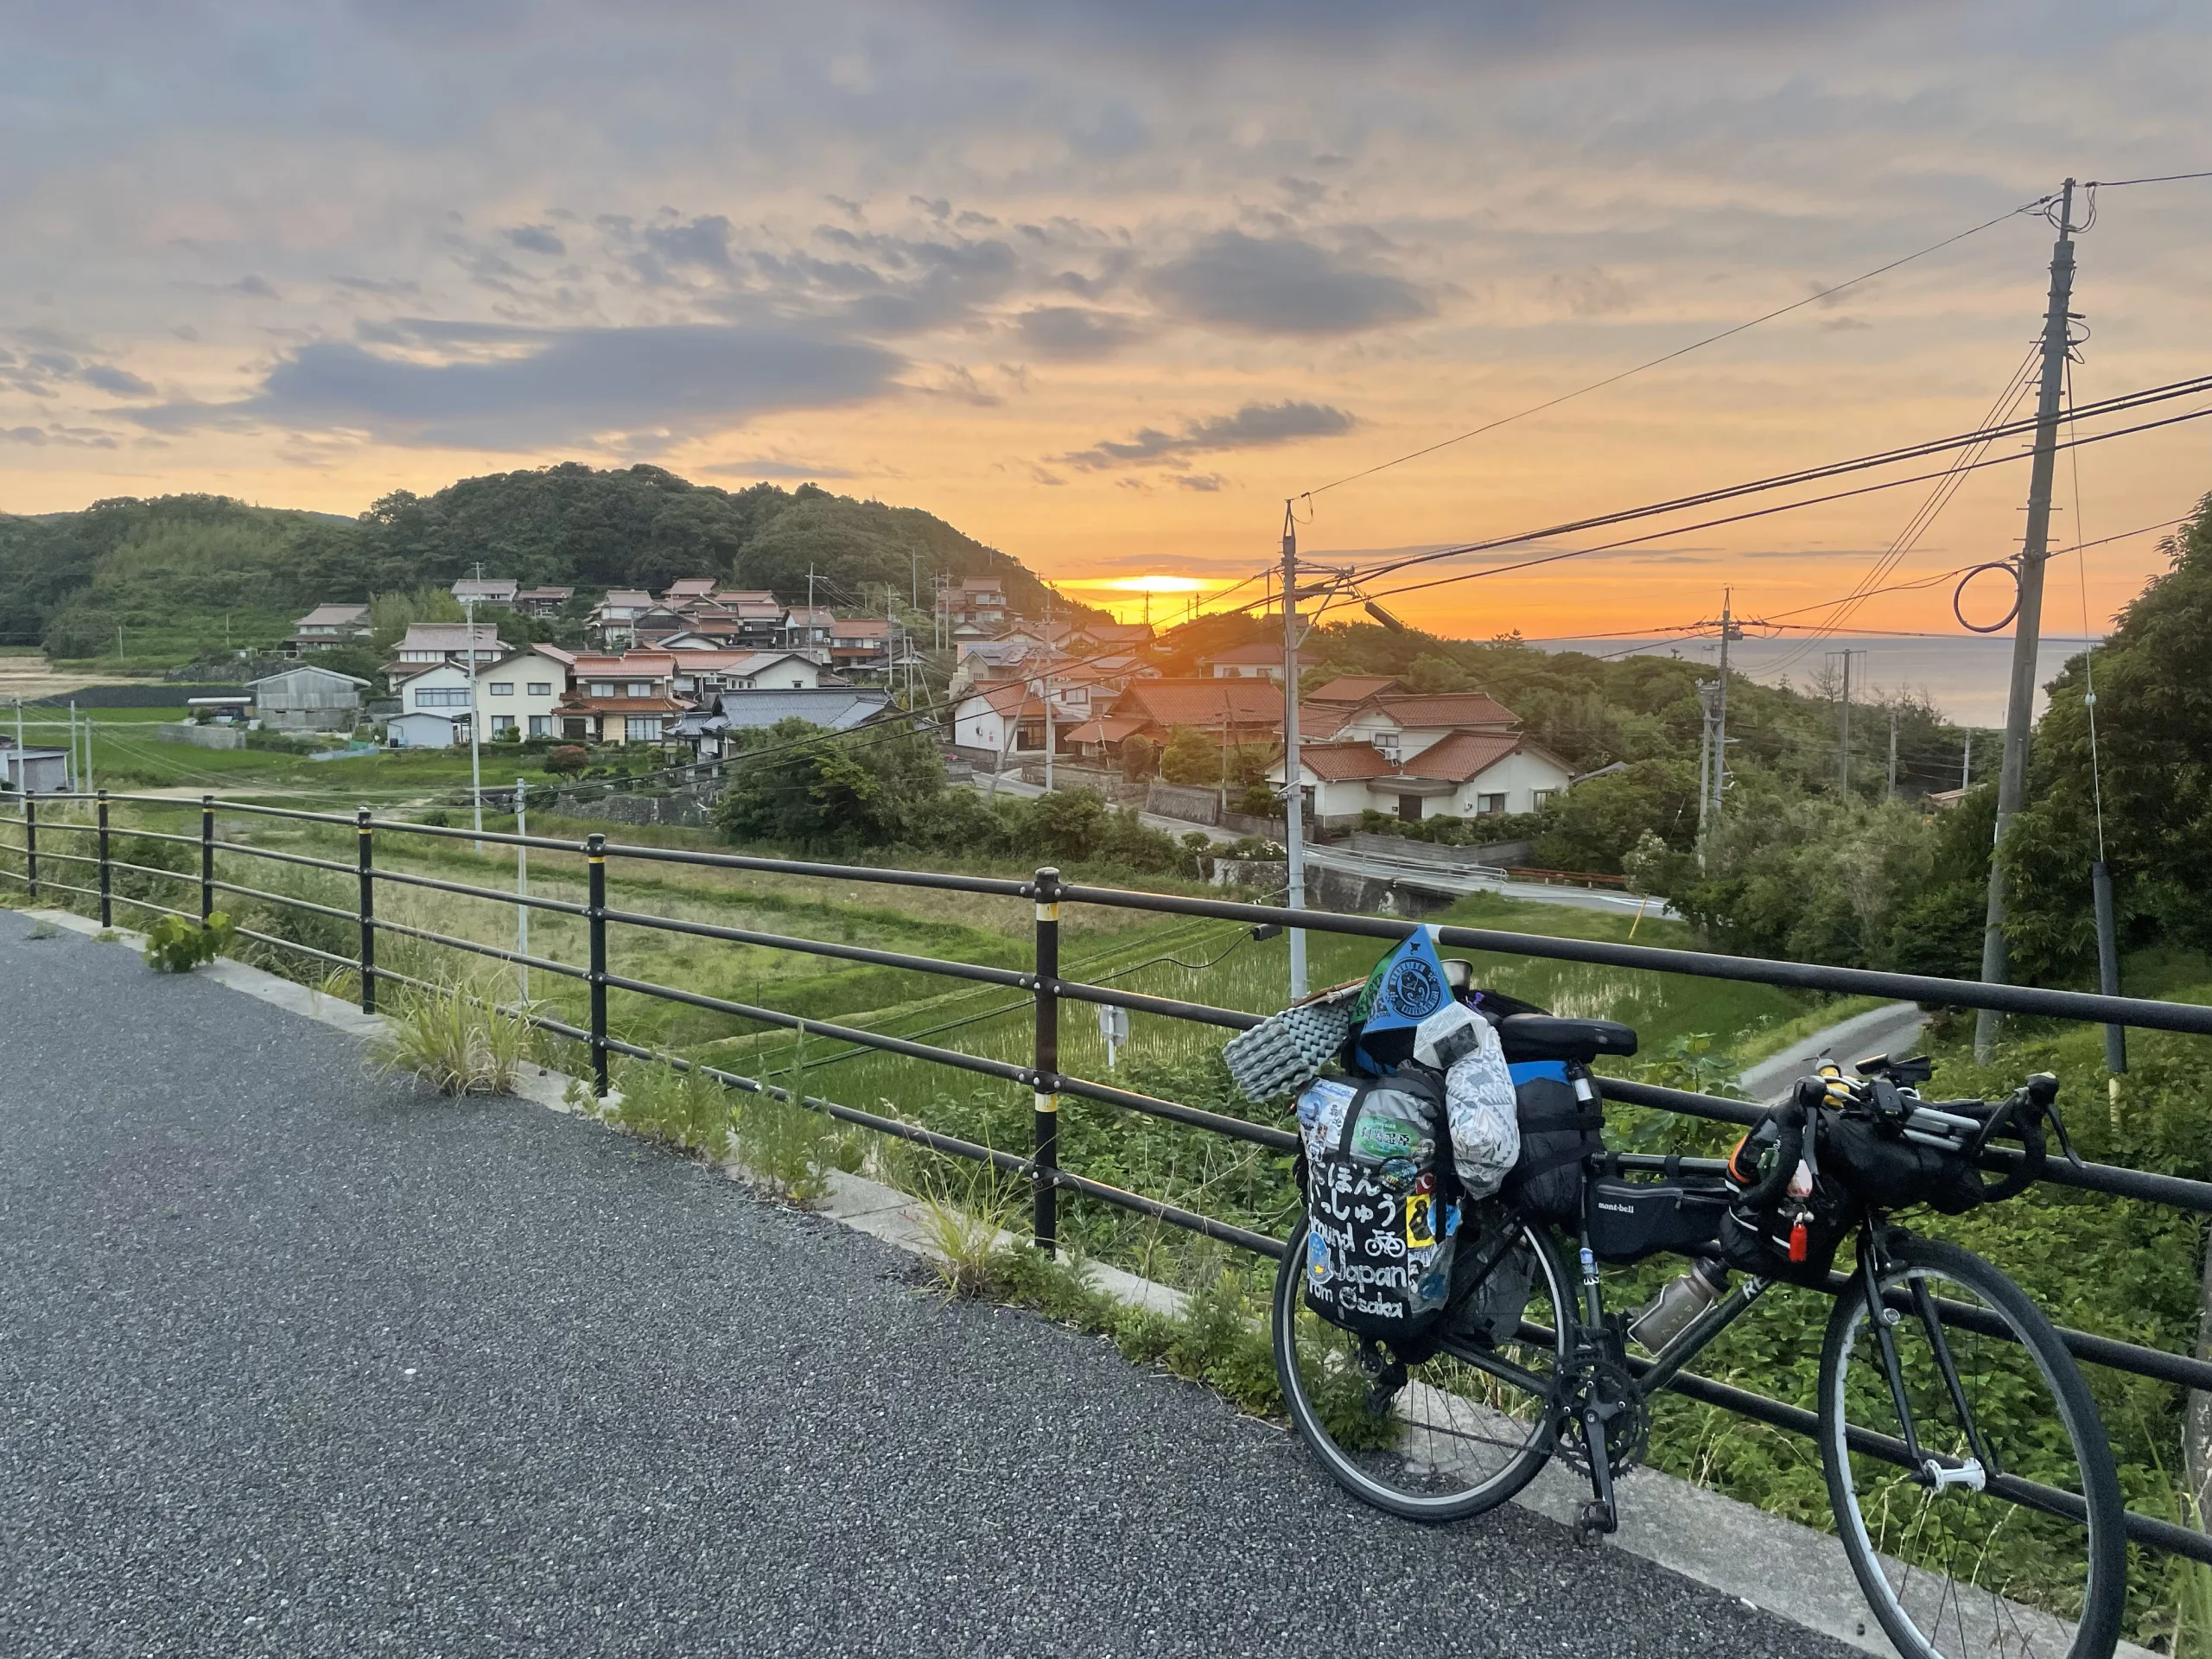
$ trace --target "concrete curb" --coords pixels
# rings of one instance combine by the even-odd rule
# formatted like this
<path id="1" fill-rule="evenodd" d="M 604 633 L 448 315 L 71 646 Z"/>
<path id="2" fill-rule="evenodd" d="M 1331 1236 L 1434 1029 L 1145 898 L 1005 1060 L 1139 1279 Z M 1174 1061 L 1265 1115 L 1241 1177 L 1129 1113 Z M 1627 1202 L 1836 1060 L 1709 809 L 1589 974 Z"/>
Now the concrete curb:
<path id="1" fill-rule="evenodd" d="M 1639 1468 L 1620 1482 L 1620 1529 L 1608 1545 L 1866 1653 L 1893 1659 L 1896 1652 L 1872 1617 L 1836 1539 L 1659 1471 Z M 906 1193 L 859 1176 L 832 1171 L 827 1197 L 810 1211 L 917 1255 L 934 1259 L 939 1255 L 928 1243 L 927 1205 Z M 363 1039 L 374 1040 L 388 1030 L 384 1020 L 323 993 L 238 962 L 222 958 L 196 971 L 234 990 Z M 1104 1264 L 1092 1263 L 1085 1269 L 1091 1286 L 1116 1301 L 1173 1317 L 1185 1305 L 1185 1294 Z M 1587 1492 L 1579 1477 L 1554 1463 L 1513 1502 L 1561 1524 L 1572 1524 Z M 570 1102 L 580 1080 L 524 1062 L 514 1096 L 563 1114 L 588 1116 Z M 97 923 L 71 912 L 38 910 L 25 914 L 71 932 L 94 938 L 102 932 Z M 114 942 L 143 950 L 142 934 L 110 929 Z M 2156 1659 L 2145 1650 L 2123 1642 L 2119 1651 L 2128 1659 Z M 732 1179 L 746 1179 L 742 1167 L 732 1162 L 719 1166 Z M 1898 1016 L 1887 1007 L 1860 1017 L 1861 1022 Z"/>

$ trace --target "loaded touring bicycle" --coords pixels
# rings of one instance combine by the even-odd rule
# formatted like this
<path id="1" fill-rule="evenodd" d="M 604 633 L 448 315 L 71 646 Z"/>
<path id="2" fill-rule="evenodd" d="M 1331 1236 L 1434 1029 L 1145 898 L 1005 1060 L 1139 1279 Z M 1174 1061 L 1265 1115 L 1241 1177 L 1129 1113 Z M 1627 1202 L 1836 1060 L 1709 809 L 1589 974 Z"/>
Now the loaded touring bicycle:
<path id="1" fill-rule="evenodd" d="M 1900 1211 L 1955 1213 L 2017 1193 L 2037 1176 L 2054 1138 L 2070 1159 L 2051 1077 L 2037 1074 L 2002 1102 L 1927 1100 L 1928 1060 L 1872 1057 L 1847 1073 L 1826 1062 L 1722 1160 L 1608 1151 L 1591 1064 L 1636 1052 L 1635 1032 L 1612 1021 L 1560 1018 L 1468 986 L 1465 963 L 1442 963 L 1417 933 L 1361 985 L 1325 993 L 1230 1044 L 1230 1063 L 1249 1093 L 1305 1072 L 1298 1099 L 1305 1216 L 1280 1268 L 1272 1344 L 1281 1384 L 1297 1431 L 1332 1476 L 1362 1501 L 1417 1522 L 1451 1522 L 1510 1500 L 1555 1459 L 1587 1479 L 1576 1535 L 1591 1543 L 1617 1528 L 1618 1478 L 1644 1458 L 1654 1396 L 1759 1300 L 1789 1286 L 1833 1290 L 1817 1380 L 1818 1447 L 1837 1533 L 1876 1620 L 1907 1659 L 1993 1655 L 2101 1659 L 2115 1650 L 2125 1594 L 2124 1517 L 2113 1455 L 2087 1387 L 2051 1325 L 2011 1279 L 1976 1255 L 1900 1225 Z M 1665 1254 L 1685 1258 L 1685 1271 L 1634 1313 L 1605 1306 L 1599 1270 Z M 1414 1007 L 1392 1009 L 1393 963 L 1427 957 L 1410 982 Z M 2000 1179 L 1985 1174 L 1983 1151 L 1999 1142 L 2016 1154 Z"/>

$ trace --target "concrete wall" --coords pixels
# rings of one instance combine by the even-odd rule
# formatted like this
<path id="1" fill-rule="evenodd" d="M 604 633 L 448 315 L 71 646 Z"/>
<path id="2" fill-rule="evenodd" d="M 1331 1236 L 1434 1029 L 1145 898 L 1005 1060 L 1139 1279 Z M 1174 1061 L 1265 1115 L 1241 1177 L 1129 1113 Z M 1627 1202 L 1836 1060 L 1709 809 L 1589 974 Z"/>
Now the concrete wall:
<path id="1" fill-rule="evenodd" d="M 188 722 L 162 723 L 157 726 L 157 736 L 161 741 L 182 743 L 213 750 L 234 750 L 245 748 L 245 731 L 240 727 L 200 726 Z"/>
<path id="2" fill-rule="evenodd" d="M 1385 834 L 1354 830 L 1348 838 L 1350 850 L 1456 868 L 1480 865 L 1501 868 L 1527 865 L 1532 856 L 1532 843 L 1525 840 L 1465 846 L 1440 845 Z"/>
<path id="3" fill-rule="evenodd" d="M 1216 789 L 1172 785 L 1155 780 L 1148 785 L 1143 809 L 1160 816 L 1179 818 L 1198 823 L 1218 824 L 1222 817 L 1219 793 Z"/>
<path id="4" fill-rule="evenodd" d="M 1360 875 L 1332 868 L 1310 865 L 1306 872 L 1309 901 L 1314 907 L 1357 913 L 1376 913 L 1412 917 L 1427 915 L 1448 907 L 1454 901 L 1452 896 L 1403 886 L 1389 879 Z"/>

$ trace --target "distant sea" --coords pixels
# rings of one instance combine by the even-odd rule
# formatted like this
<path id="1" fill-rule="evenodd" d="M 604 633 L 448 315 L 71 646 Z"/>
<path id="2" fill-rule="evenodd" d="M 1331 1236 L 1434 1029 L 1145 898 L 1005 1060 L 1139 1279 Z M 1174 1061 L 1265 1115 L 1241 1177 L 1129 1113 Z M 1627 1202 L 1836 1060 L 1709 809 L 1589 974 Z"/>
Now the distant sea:
<path id="1" fill-rule="evenodd" d="M 1840 637 L 1818 639 L 1751 638 L 1731 643 L 1730 668 L 1761 683 L 1777 683 L 1785 678 L 1802 690 L 1822 671 L 1827 654 L 1848 648 L 1867 653 L 1852 661 L 1853 699 L 1891 690 L 1922 691 L 1954 721 L 1992 728 L 2003 725 L 2012 643 L 2009 636 Z M 1670 639 L 1643 641 L 1616 639 L 1536 639 L 1528 643 L 1548 652 L 1579 652 L 1595 656 L 1669 655 L 1703 664 L 1718 664 L 1718 639 Z M 2037 710 L 2047 701 L 2040 689 L 2058 675 L 2066 661 L 2085 647 L 2080 638 L 2044 638 L 2038 651 Z"/>

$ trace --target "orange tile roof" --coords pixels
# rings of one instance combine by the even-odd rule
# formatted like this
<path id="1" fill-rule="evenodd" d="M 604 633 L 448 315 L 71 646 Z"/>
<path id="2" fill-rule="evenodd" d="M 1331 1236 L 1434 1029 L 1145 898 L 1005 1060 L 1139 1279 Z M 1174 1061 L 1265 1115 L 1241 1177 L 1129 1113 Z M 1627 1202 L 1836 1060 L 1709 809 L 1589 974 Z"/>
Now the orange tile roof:
<path id="1" fill-rule="evenodd" d="M 1359 742 L 1335 744 L 1301 745 L 1299 758 L 1301 765 L 1323 781 L 1339 781 L 1376 778 L 1391 774 L 1394 769 L 1389 760 L 1370 744 Z"/>
<path id="2" fill-rule="evenodd" d="M 1474 779 L 1523 746 L 1523 740 L 1510 733 L 1478 733 L 1461 731 L 1450 734 L 1426 749 L 1405 760 L 1402 768 L 1406 775 L 1463 784 Z"/>
<path id="3" fill-rule="evenodd" d="M 1430 695 L 1389 695 L 1372 698 L 1370 706 L 1387 712 L 1405 727 L 1452 727 L 1517 725 L 1517 715 L 1484 692 L 1470 692 Z"/>
<path id="4" fill-rule="evenodd" d="M 1227 726 L 1271 731 L 1281 726 L 1284 711 L 1282 687 L 1271 679 L 1206 679 L 1133 681 L 1114 703 L 1112 712 L 1118 716 L 1138 715 L 1163 728 L 1181 725 L 1217 731 Z"/>
<path id="5" fill-rule="evenodd" d="M 1066 741 L 1079 743 L 1118 743 L 1140 730 L 1146 722 L 1140 719 L 1125 717 L 1105 717 L 1087 721 L 1066 731 L 1064 735 Z"/>
<path id="6" fill-rule="evenodd" d="M 1388 676 L 1342 676 L 1325 684 L 1309 695 L 1309 700 L 1330 702 L 1356 703 L 1399 687 L 1399 682 Z"/>

